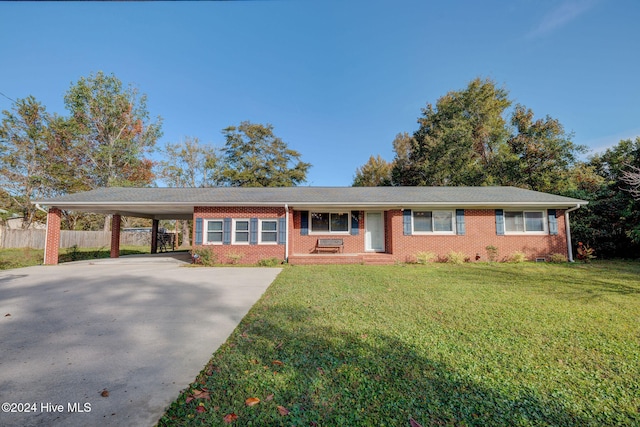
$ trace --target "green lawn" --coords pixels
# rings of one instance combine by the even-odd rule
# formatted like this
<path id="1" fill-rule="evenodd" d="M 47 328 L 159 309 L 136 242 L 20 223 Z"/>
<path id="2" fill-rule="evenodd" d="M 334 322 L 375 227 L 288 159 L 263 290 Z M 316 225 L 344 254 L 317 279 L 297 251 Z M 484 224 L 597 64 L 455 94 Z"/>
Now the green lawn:
<path id="1" fill-rule="evenodd" d="M 42 264 L 44 252 L 42 249 L 22 248 L 20 249 L 0 249 L 0 270 L 32 266 Z M 64 262 L 102 258 L 110 258 L 110 249 L 103 247 L 101 248 L 80 248 L 74 249 L 72 248 L 60 249 L 59 258 L 59 262 Z M 120 246 L 120 255 L 142 254 L 151 252 L 148 247 L 130 246 Z"/>
<path id="2" fill-rule="evenodd" d="M 369 425 L 408 426 L 410 416 L 423 426 L 508 425 L 563 425 L 567 426 L 640 425 L 640 262 L 599 262 L 591 264 L 485 264 L 409 266 L 290 266 L 285 269 L 189 388 L 171 406 L 158 425 L 229 425 L 224 421 L 238 416 L 233 425 L 336 426 Z M 261 400 L 251 407 L 245 403 L 249 397 Z"/>

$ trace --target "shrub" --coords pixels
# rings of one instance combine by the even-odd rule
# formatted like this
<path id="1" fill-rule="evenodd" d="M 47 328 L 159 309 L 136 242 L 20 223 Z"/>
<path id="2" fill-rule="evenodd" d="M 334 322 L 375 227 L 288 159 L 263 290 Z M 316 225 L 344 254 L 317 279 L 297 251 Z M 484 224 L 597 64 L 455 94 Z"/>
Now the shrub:
<path id="1" fill-rule="evenodd" d="M 419 264 L 426 264 L 432 261 L 437 257 L 435 253 L 431 252 L 421 251 L 422 252 L 418 252 L 415 256 L 416 262 Z"/>
<path id="2" fill-rule="evenodd" d="M 446 262 L 448 263 L 455 264 L 463 264 L 464 262 L 468 262 L 468 257 L 464 254 L 465 253 L 452 251 L 447 254 L 446 258 Z"/>
<path id="3" fill-rule="evenodd" d="M 262 259 L 257 262 L 257 265 L 263 267 L 273 267 L 277 265 L 281 262 L 278 258 L 274 257 L 270 258 L 268 258 Z"/>
<path id="4" fill-rule="evenodd" d="M 75 244 L 68 248 L 67 254 L 69 258 L 71 261 L 75 261 L 80 260 L 81 256 L 81 253 L 77 244 Z"/>
<path id="5" fill-rule="evenodd" d="M 498 250 L 497 246 L 489 245 L 485 247 L 487 253 L 487 257 L 489 262 L 496 262 L 498 259 Z"/>
<path id="6" fill-rule="evenodd" d="M 558 253 L 552 253 L 550 257 L 549 262 L 554 263 L 562 263 L 567 262 L 567 258 L 564 254 Z"/>
<path id="7" fill-rule="evenodd" d="M 518 251 L 516 251 L 509 256 L 508 260 L 512 263 L 522 263 L 528 260 L 527 256 L 524 252 Z"/>
<path id="8" fill-rule="evenodd" d="M 234 265 L 238 264 L 240 260 L 244 257 L 244 254 L 236 252 L 228 252 L 226 255 L 226 256 L 230 261 L 230 263 Z"/>
<path id="9" fill-rule="evenodd" d="M 586 263 L 590 262 L 593 259 L 597 257 L 594 255 L 595 251 L 595 250 L 587 245 L 585 245 L 581 242 L 578 243 L 577 254 L 577 258 L 582 261 Z"/>
<path id="10" fill-rule="evenodd" d="M 198 248 L 193 250 L 192 251 L 192 256 L 194 260 L 194 263 L 209 267 L 214 265 L 217 259 L 217 255 L 210 250 L 206 248 Z"/>

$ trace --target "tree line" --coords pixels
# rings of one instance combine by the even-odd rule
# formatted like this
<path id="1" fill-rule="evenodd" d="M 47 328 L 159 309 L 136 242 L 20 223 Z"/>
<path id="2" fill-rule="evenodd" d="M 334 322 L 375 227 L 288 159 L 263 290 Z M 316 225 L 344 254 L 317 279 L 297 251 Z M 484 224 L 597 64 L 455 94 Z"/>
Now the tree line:
<path id="1" fill-rule="evenodd" d="M 134 86 L 126 86 L 115 76 L 100 72 L 78 79 L 63 96 L 67 115 L 50 114 L 33 95 L 14 101 L 11 110 L 3 111 L 0 133 L 0 217 L 22 216 L 24 229 L 35 221 L 43 221 L 45 213 L 32 204 L 32 200 L 111 186 L 154 186 L 159 179 L 163 185 L 174 187 L 238 186 L 294 186 L 305 182 L 310 164 L 302 161 L 300 154 L 275 135 L 273 125 L 245 122 L 222 129 L 225 145 L 218 147 L 203 143 L 195 136 L 156 147 L 162 132 L 162 118 L 151 118 L 146 105 L 147 97 Z M 399 133 L 392 142 L 394 157 L 390 163 L 377 154 L 356 170 L 353 186 L 442 186 L 508 185 L 589 200 L 589 205 L 571 214 L 574 239 L 594 247 L 600 257 L 637 257 L 640 246 L 640 138 L 622 141 L 603 152 L 584 159 L 587 148 L 573 142 L 573 135 L 565 131 L 560 121 L 550 116 L 536 117 L 531 109 L 510 100 L 508 90 L 489 79 L 475 78 L 462 90 L 451 91 L 423 108 L 415 131 Z M 108 219 L 97 215 L 64 212 L 64 226 L 70 229 L 98 229 L 107 226 Z"/>
<path id="2" fill-rule="evenodd" d="M 125 86 L 116 76 L 99 72 L 81 78 L 68 89 L 63 101 L 68 115 L 49 114 L 44 105 L 33 96 L 15 100 L 10 110 L 3 111 L 0 133 L 0 216 L 5 220 L 17 215 L 23 219 L 22 228 L 27 228 L 35 221 L 43 221 L 46 213 L 30 203 L 34 200 L 99 188 L 118 186 L 154 186 L 158 178 L 168 187 L 198 187 L 219 185 L 236 186 L 293 186 L 305 181 L 310 164 L 302 161 L 301 155 L 274 134 L 272 125 L 244 122 L 221 130 L 227 143 L 221 148 L 202 143 L 196 137 L 155 147 L 162 134 L 162 118 L 150 118 L 147 106 L 147 97 L 134 86 Z M 96 229 L 101 221 L 108 227 L 108 218 L 64 211 L 64 225 L 70 229 Z M 151 155 L 157 151 L 162 159 L 156 162 Z"/>
<path id="3" fill-rule="evenodd" d="M 573 135 L 565 131 L 559 120 L 549 116 L 537 118 L 532 110 L 521 104 L 514 104 L 507 90 L 489 79 L 475 78 L 464 89 L 449 92 L 437 100 L 435 105 L 428 103 L 417 120 L 418 128 L 412 133 L 405 132 L 398 134 L 392 143 L 395 158 L 389 163 L 379 155 L 369 157 L 368 162 L 356 169 L 353 185 L 358 186 L 461 186 L 498 185 L 513 186 L 588 200 L 590 204 L 572 213 L 572 230 L 575 243 L 581 241 L 595 249 L 599 256 L 638 258 L 640 242 L 640 136 L 634 140 L 624 140 L 603 152 L 583 159 L 588 149 L 573 142 Z"/>

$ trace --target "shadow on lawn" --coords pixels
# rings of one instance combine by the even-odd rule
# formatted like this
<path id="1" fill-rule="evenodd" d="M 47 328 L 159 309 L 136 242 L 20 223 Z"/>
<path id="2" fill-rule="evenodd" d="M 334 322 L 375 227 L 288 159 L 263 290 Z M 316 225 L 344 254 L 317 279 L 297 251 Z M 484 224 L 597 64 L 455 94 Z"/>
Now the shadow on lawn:
<path id="1" fill-rule="evenodd" d="M 251 311 L 241 326 L 216 354 L 199 379 L 203 387 L 210 389 L 211 401 L 205 402 L 206 412 L 195 415 L 194 423 L 201 418 L 214 425 L 224 425 L 223 416 L 232 412 L 238 415 L 239 424 L 316 426 L 353 425 L 380 425 L 409 426 L 408 419 L 412 417 L 424 426 L 459 425 L 491 426 L 514 425 L 601 425 L 569 409 L 571 402 L 540 395 L 534 390 L 510 391 L 507 385 L 498 383 L 490 387 L 484 386 L 443 363 L 419 353 L 399 339 L 389 336 L 315 326 L 323 314 L 311 308 L 269 309 L 269 320 Z M 171 409 L 159 425 L 180 425 L 180 421 L 187 422 L 180 414 L 180 407 L 184 408 L 184 395 Z M 244 406 L 247 397 L 258 397 L 262 403 L 253 407 Z M 290 410 L 286 419 L 277 413 L 277 404 Z M 492 383 L 489 371 L 481 381 Z M 187 405 L 199 405 L 194 401 Z"/>

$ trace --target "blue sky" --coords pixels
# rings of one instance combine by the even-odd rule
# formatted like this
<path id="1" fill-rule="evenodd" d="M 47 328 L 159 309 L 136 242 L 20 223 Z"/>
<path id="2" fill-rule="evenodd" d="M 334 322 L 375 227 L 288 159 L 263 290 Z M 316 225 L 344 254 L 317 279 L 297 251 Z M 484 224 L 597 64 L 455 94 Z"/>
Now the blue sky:
<path id="1" fill-rule="evenodd" d="M 66 114 L 62 98 L 73 82 L 98 70 L 113 74 L 147 94 L 150 114 L 162 116 L 164 135 L 159 142 L 178 142 L 188 135 L 217 146 L 225 144 L 220 130 L 245 120 L 273 124 L 275 134 L 301 153 L 303 160 L 311 163 L 307 186 L 350 186 L 356 168 L 366 162 L 369 156 L 379 154 L 392 161 L 392 142 L 397 133 L 415 131 L 422 107 L 450 91 L 462 89 L 475 77 L 489 77 L 509 90 L 510 98 L 532 109 L 539 118 L 550 114 L 574 134 L 574 141 L 597 151 L 640 134 L 640 3 L 636 0 L 518 0 L 490 1 L 361 0 L 284 0 L 272 1 L 200 2 L 0 3 L 0 92 L 13 99 L 34 95 L 51 112 Z M 0 110 L 10 109 L 11 101 L 0 96 Z"/>

